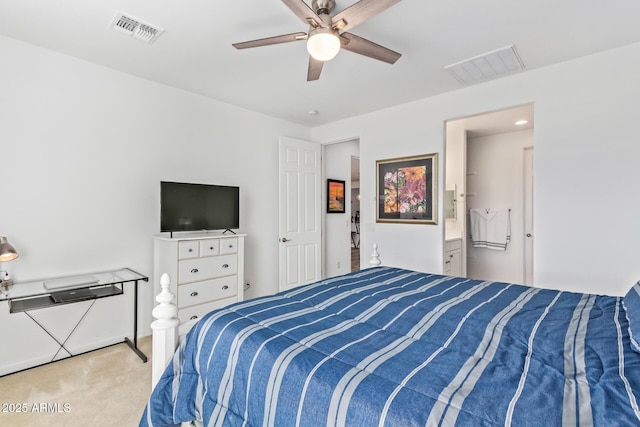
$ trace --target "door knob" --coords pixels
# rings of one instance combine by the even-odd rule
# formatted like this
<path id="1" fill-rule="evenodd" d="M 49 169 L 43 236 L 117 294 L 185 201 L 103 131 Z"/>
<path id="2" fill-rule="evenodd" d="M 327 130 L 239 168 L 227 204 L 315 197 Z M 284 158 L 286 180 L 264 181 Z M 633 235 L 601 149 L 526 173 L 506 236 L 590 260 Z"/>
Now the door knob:
<path id="1" fill-rule="evenodd" d="M 286 238 L 282 238 L 279 240 L 283 243 L 284 243 L 288 241 L 290 241 L 290 240 Z"/>
<path id="2" fill-rule="evenodd" d="M 533 236 L 533 234 L 532 233 L 528 233 L 527 232 L 526 237 L 530 237 L 529 238 Z"/>

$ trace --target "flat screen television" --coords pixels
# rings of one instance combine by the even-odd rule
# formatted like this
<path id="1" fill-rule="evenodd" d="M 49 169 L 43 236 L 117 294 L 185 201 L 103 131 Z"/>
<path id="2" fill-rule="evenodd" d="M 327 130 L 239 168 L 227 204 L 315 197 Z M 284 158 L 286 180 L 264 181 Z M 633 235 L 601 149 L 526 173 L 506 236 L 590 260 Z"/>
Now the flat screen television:
<path id="1" fill-rule="evenodd" d="M 211 230 L 230 230 L 239 228 L 239 187 L 161 181 L 161 232 L 173 232 Z"/>

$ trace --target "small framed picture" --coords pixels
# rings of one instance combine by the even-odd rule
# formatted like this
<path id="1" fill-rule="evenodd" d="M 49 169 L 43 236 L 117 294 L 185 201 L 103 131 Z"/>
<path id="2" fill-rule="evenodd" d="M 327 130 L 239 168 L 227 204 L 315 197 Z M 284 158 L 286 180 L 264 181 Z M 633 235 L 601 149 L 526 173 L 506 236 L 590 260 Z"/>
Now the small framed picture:
<path id="1" fill-rule="evenodd" d="M 327 179 L 327 213 L 345 213 L 345 181 L 331 179 Z"/>
<path id="2" fill-rule="evenodd" d="M 383 160 L 376 161 L 377 173 L 377 222 L 437 224 L 437 174 L 438 156 L 436 152 L 432 154 Z"/>

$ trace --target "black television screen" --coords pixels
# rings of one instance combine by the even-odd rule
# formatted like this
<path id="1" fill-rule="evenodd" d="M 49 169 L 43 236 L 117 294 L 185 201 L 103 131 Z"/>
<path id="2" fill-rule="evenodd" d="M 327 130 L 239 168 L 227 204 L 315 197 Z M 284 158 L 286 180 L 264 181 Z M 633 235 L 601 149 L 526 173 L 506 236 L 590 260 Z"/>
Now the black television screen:
<path id="1" fill-rule="evenodd" d="M 161 232 L 195 231 L 200 230 L 222 230 L 239 228 L 239 187 L 161 181 Z"/>

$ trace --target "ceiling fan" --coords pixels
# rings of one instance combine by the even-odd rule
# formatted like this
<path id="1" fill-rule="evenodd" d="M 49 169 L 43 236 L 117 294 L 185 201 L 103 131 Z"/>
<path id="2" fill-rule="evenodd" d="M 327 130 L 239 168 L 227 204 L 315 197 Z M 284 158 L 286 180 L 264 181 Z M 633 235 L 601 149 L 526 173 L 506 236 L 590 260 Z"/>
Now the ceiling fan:
<path id="1" fill-rule="evenodd" d="M 307 49 L 310 55 L 308 68 L 307 81 L 319 80 L 324 62 L 333 58 L 339 52 L 340 48 L 392 64 L 400 58 L 401 54 L 346 31 L 356 26 L 400 1 L 401 0 L 361 0 L 333 16 L 329 15 L 335 7 L 335 0 L 313 0 L 311 8 L 302 0 L 282 0 L 289 9 L 304 22 L 310 26 L 308 33 L 299 32 L 232 44 L 235 48 L 240 49 L 257 47 L 303 40 L 307 40 Z"/>

